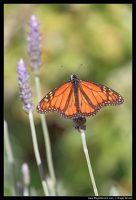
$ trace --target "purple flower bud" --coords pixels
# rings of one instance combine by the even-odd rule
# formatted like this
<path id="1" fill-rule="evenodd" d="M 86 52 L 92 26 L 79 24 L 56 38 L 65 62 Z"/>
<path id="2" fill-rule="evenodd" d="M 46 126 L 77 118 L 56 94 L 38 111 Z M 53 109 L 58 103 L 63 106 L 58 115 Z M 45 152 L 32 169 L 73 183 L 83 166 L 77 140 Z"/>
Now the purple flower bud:
<path id="1" fill-rule="evenodd" d="M 29 185 L 30 183 L 30 178 L 29 167 L 27 163 L 23 163 L 21 170 L 22 172 L 22 178 L 24 185 Z"/>
<path id="2" fill-rule="evenodd" d="M 30 59 L 30 66 L 36 71 L 38 70 L 41 65 L 41 36 L 39 32 L 39 24 L 36 17 L 33 15 L 32 17 L 31 15 L 30 22 L 30 32 L 29 32 L 27 40 L 28 40 L 28 52 Z"/>
<path id="3" fill-rule="evenodd" d="M 20 93 L 20 98 L 23 104 L 23 107 L 25 111 L 30 112 L 28 111 L 33 111 L 34 109 L 34 107 L 32 101 L 32 93 L 30 87 L 29 81 L 28 78 L 29 80 L 29 75 L 28 75 L 25 67 L 25 63 L 24 63 L 23 59 L 20 59 L 19 63 L 18 61 L 18 67 L 17 71 L 18 75 L 18 81 Z"/>

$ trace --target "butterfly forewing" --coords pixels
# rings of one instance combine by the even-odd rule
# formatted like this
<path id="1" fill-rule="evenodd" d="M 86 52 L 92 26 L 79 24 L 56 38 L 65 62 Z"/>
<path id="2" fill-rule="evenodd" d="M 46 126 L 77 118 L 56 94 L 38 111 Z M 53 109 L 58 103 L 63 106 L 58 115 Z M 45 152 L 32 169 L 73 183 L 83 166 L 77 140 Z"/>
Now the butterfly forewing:
<path id="1" fill-rule="evenodd" d="M 72 85 L 72 84 L 70 81 L 55 89 L 49 93 L 41 100 L 37 106 L 37 111 L 40 113 L 51 112 L 57 112 L 61 114 L 61 115 L 65 117 L 70 118 L 74 117 L 76 113 L 76 108 L 75 104 L 74 91 Z"/>

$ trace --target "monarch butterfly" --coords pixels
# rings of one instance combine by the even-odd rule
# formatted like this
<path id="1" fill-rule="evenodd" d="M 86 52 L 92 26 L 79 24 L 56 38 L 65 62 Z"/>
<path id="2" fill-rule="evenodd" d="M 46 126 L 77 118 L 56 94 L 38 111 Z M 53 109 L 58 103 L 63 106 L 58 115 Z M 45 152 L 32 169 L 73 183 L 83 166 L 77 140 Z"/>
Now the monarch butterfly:
<path id="1" fill-rule="evenodd" d="M 37 112 L 41 113 L 50 112 L 58 112 L 62 116 L 66 118 L 72 119 L 74 120 L 78 118 L 83 118 L 93 116 L 104 106 L 113 105 L 118 105 L 123 103 L 123 97 L 119 94 L 113 90 L 101 84 L 89 81 L 83 81 L 79 79 L 76 75 L 71 75 L 69 80 L 62 85 L 60 87 L 56 88 L 50 92 L 38 103 L 37 108 Z"/>

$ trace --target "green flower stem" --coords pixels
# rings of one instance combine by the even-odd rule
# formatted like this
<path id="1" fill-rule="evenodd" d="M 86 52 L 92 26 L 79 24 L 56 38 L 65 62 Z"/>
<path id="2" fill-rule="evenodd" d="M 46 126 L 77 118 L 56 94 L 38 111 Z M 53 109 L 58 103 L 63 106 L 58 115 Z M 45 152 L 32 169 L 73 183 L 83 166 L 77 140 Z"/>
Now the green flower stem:
<path id="1" fill-rule="evenodd" d="M 41 179 L 44 192 L 46 196 L 49 196 L 48 188 L 47 187 L 47 183 L 46 183 L 43 169 L 42 165 L 39 151 L 38 146 L 36 134 L 36 130 L 35 129 L 33 115 L 31 111 L 29 113 L 29 118 L 31 131 L 33 144 L 34 151 L 36 160 L 38 166 L 39 172 Z"/>
<path id="2" fill-rule="evenodd" d="M 52 156 L 51 147 L 49 135 L 47 127 L 46 118 L 45 120 L 45 115 L 41 114 L 43 115 L 40 115 L 41 122 L 44 136 L 45 145 L 46 151 L 47 161 L 49 172 L 53 182 L 53 186 L 55 187 L 54 193 L 56 190 L 56 181 L 55 172 L 54 170 Z M 41 93 L 40 80 L 38 76 L 35 76 L 36 94 L 37 92 L 38 101 L 42 100 L 41 99 Z"/>
<path id="3" fill-rule="evenodd" d="M 11 146 L 10 143 L 8 128 L 7 123 L 4 119 L 4 138 L 5 146 L 7 154 L 9 165 L 10 163 L 12 173 L 10 174 L 12 174 L 14 189 L 14 194 L 17 195 L 16 184 L 15 168 L 14 159 Z"/>
<path id="4" fill-rule="evenodd" d="M 98 192 L 95 181 L 92 169 L 90 160 L 87 146 L 86 141 L 85 133 L 84 130 L 80 130 L 82 143 L 84 152 L 85 154 L 86 159 L 89 172 L 93 187 L 93 189 L 96 197 L 97 195 L 98 197 Z"/>

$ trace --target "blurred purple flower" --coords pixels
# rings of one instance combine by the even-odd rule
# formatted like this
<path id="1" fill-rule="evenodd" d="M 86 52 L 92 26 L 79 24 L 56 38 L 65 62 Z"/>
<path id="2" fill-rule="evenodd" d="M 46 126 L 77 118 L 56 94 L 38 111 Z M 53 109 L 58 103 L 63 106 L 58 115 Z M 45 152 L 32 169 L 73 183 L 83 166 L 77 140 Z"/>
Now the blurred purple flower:
<path id="1" fill-rule="evenodd" d="M 41 36 L 39 32 L 39 24 L 36 17 L 33 15 L 32 17 L 31 15 L 30 22 L 30 32 L 28 34 L 28 39 L 27 37 L 28 43 L 28 52 L 30 59 L 30 65 L 32 68 L 32 69 L 36 71 L 40 69 L 39 68 L 41 64 Z"/>
<path id="2" fill-rule="evenodd" d="M 27 186 L 30 184 L 30 176 L 29 167 L 27 163 L 23 163 L 22 166 L 21 170 L 22 172 L 22 176 L 23 184 Z"/>
<path id="3" fill-rule="evenodd" d="M 21 60 L 18 62 L 17 74 L 18 72 L 18 81 L 20 93 L 20 98 L 23 104 L 23 109 L 28 112 L 31 111 L 35 110 L 34 109 L 34 107 L 32 101 L 32 93 L 30 88 L 29 79 L 28 81 L 29 75 L 27 73 L 23 59 L 19 59 Z"/>

